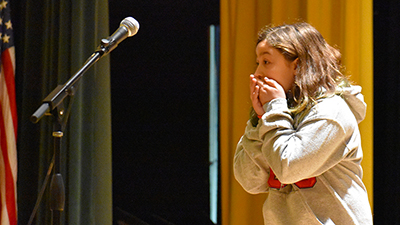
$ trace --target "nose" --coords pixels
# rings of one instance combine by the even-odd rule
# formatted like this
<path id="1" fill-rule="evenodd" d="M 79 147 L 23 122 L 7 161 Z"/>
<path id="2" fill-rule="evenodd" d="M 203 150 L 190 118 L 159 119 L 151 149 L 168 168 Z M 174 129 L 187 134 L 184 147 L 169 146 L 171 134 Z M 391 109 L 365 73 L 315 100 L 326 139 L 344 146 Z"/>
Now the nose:
<path id="1" fill-rule="evenodd" d="M 260 70 L 260 65 L 258 65 L 254 73 L 254 77 L 260 80 L 262 80 L 265 75 L 263 74 L 261 68 Z"/>

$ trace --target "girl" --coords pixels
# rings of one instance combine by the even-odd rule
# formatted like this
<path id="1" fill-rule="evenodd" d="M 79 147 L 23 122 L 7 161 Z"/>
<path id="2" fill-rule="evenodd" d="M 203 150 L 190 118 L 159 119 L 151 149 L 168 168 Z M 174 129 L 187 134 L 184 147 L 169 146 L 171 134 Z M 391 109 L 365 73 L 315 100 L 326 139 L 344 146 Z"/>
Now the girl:
<path id="1" fill-rule="evenodd" d="M 234 159 L 234 173 L 237 180 L 247 192 L 253 194 L 269 192 L 268 197 L 263 206 L 264 224 L 345 224 L 372 224 L 372 215 L 365 186 L 362 181 L 362 169 L 360 163 L 362 159 L 361 141 L 358 125 L 365 117 L 366 106 L 359 86 L 352 86 L 341 72 L 340 55 L 339 51 L 330 46 L 316 29 L 305 22 L 275 27 L 267 27 L 260 32 L 256 48 L 257 70 L 250 77 L 250 96 L 253 108 L 252 113 L 244 134 L 238 143 Z"/>

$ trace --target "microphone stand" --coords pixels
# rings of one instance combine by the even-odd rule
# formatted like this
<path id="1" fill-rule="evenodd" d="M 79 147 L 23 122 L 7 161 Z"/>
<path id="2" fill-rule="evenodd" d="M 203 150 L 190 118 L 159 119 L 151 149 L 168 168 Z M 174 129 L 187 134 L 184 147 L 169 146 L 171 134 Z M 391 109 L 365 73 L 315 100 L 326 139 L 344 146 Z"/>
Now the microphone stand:
<path id="1" fill-rule="evenodd" d="M 63 109 L 62 104 L 56 108 L 58 109 L 52 111 L 54 123 L 53 121 L 53 131 L 52 135 L 54 140 L 54 173 L 50 185 L 50 208 L 52 217 L 51 224 L 61 224 L 61 214 L 64 210 L 65 202 L 65 189 L 63 179 L 61 172 L 61 141 L 67 120 L 63 120 L 64 113 Z"/>
<path id="2" fill-rule="evenodd" d="M 36 123 L 45 115 L 52 116 L 53 118 L 53 131 L 52 135 L 54 140 L 54 171 L 50 185 L 50 208 L 52 217 L 51 220 L 51 224 L 61 224 L 62 212 L 64 211 L 65 201 L 65 189 L 63 179 L 61 172 L 61 142 L 68 119 L 73 98 L 71 98 L 66 112 L 65 113 L 63 101 L 67 96 L 74 96 L 75 91 L 74 85 L 78 82 L 85 72 L 101 58 L 116 47 L 106 39 L 102 39 L 101 44 L 98 48 L 87 60 L 78 72 L 73 76 L 63 85 L 59 85 L 44 99 L 42 104 L 31 117 L 31 122 Z M 42 194 L 40 194 L 36 203 L 35 208 L 31 216 L 30 224 L 34 217 L 37 208 L 41 200 Z M 44 188 L 47 184 L 48 179 L 45 179 Z M 52 170 L 50 166 L 49 171 Z"/>

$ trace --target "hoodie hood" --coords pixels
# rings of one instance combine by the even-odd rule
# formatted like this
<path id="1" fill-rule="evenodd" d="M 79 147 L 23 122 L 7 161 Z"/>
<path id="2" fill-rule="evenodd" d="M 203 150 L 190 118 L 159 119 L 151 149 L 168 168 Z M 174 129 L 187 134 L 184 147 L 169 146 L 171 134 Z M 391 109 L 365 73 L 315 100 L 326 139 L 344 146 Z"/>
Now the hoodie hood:
<path id="1" fill-rule="evenodd" d="M 366 108 L 367 106 L 364 100 L 364 96 L 361 94 L 361 90 L 362 90 L 361 86 L 354 85 L 354 86 L 347 87 L 341 88 L 339 90 L 339 94 L 340 92 L 341 96 L 346 102 L 357 120 L 358 124 L 359 123 L 365 118 L 366 114 Z"/>

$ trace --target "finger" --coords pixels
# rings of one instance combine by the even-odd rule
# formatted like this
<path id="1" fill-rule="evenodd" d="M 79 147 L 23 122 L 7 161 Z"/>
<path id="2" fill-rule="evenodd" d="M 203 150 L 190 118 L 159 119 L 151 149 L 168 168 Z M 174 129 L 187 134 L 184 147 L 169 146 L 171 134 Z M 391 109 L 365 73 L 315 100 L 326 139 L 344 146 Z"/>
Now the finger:
<path id="1" fill-rule="evenodd" d="M 259 101 L 259 89 L 260 89 L 258 85 L 255 85 L 254 88 L 251 93 L 251 100 L 254 102 Z"/>
<path id="2" fill-rule="evenodd" d="M 268 89 L 271 88 L 267 85 L 262 86 L 259 90 L 259 95 L 264 95 L 268 94 Z"/>
<path id="3" fill-rule="evenodd" d="M 253 108 L 257 114 L 258 115 L 263 115 L 264 113 L 259 97 L 259 91 L 260 87 L 258 85 L 256 86 L 255 87 L 253 94 L 252 92 L 251 99 Z"/>
<path id="4" fill-rule="evenodd" d="M 259 80 L 257 80 L 257 84 L 260 88 L 260 91 L 262 89 L 266 89 L 271 88 L 271 86 L 263 81 Z"/>
<path id="5" fill-rule="evenodd" d="M 266 84 L 272 87 L 277 88 L 282 86 L 276 81 L 272 79 L 268 79 L 267 77 L 264 78 L 265 84 Z"/>
<path id="6" fill-rule="evenodd" d="M 263 87 L 265 90 L 267 94 L 269 92 L 268 98 L 266 99 L 262 97 L 266 97 L 262 94 L 264 94 L 263 90 L 261 90 L 260 91 L 260 95 L 262 95 L 260 98 L 260 99 L 262 103 L 265 101 L 269 101 L 276 98 L 286 98 L 286 96 L 284 88 L 275 80 L 266 78 L 265 80 L 265 84 Z M 270 98 L 272 99 L 267 99 Z"/>
<path id="7" fill-rule="evenodd" d="M 255 86 L 257 85 L 257 81 L 255 77 L 253 76 L 255 75 L 250 75 L 250 95 L 254 94 L 252 93 L 255 92 Z"/>
<path id="8" fill-rule="evenodd" d="M 254 76 L 252 73 L 249 77 L 250 90 L 251 88 L 252 90 L 253 82 L 254 84 L 253 80 Z"/>

